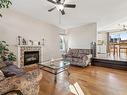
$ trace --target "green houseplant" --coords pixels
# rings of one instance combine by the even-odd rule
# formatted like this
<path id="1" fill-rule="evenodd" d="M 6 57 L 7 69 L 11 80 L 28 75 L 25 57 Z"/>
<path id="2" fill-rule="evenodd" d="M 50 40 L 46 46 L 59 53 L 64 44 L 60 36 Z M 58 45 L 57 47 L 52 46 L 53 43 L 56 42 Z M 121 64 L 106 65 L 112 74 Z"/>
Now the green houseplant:
<path id="1" fill-rule="evenodd" d="M 0 62 L 5 61 L 15 61 L 16 60 L 16 56 L 11 52 L 10 51 L 8 48 L 9 45 L 4 41 L 0 41 Z"/>
<path id="2" fill-rule="evenodd" d="M 8 7 L 13 4 L 12 3 L 10 0 L 0 0 L 0 9 L 5 8 L 10 8 Z M 0 17 L 2 17 L 2 14 L 0 12 Z"/>

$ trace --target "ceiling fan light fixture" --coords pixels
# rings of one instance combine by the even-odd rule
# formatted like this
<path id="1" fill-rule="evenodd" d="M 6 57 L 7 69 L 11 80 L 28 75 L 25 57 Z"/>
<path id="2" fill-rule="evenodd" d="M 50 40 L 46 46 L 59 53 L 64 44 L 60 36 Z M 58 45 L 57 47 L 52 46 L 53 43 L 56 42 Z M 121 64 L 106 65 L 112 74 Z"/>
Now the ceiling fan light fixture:
<path id="1" fill-rule="evenodd" d="M 57 10 L 59 11 L 64 9 L 64 6 L 61 4 L 60 4 L 56 6 Z"/>

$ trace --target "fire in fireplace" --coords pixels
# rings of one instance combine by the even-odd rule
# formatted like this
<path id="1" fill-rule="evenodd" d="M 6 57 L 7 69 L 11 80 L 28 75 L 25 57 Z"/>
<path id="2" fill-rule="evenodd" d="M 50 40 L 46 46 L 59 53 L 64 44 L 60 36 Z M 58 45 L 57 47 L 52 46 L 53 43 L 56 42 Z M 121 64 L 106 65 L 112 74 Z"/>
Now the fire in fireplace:
<path id="1" fill-rule="evenodd" d="M 25 51 L 24 54 L 24 65 L 28 65 L 32 64 L 39 63 L 39 51 Z"/>

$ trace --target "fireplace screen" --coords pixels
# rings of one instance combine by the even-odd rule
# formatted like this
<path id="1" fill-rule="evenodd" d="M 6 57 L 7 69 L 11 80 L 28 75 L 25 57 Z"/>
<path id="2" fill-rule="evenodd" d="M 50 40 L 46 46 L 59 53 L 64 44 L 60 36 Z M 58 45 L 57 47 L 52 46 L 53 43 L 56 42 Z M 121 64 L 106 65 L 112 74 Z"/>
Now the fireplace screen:
<path id="1" fill-rule="evenodd" d="M 24 54 L 24 65 L 28 65 L 36 63 L 39 63 L 39 51 L 25 51 Z"/>

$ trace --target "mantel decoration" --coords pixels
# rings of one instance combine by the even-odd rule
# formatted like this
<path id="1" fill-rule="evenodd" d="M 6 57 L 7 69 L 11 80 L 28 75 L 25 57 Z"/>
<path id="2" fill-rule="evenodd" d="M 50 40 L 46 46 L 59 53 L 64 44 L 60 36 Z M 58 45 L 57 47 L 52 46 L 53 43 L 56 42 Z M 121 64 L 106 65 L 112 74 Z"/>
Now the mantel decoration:
<path id="1" fill-rule="evenodd" d="M 0 9 L 7 8 L 11 7 L 9 6 L 12 5 L 12 2 L 9 0 L 0 0 Z M 0 17 L 2 17 L 2 14 L 0 12 Z"/>
<path id="2" fill-rule="evenodd" d="M 40 45 L 44 46 L 45 44 L 45 39 L 43 38 L 39 41 L 37 41 L 29 40 L 21 36 L 19 36 L 15 39 L 17 39 L 17 45 L 29 45 L 42 46 Z"/>
<path id="3" fill-rule="evenodd" d="M 11 52 L 10 51 L 8 48 L 9 45 L 4 41 L 0 41 L 0 62 L 5 61 L 15 61 L 16 60 L 16 56 Z"/>

